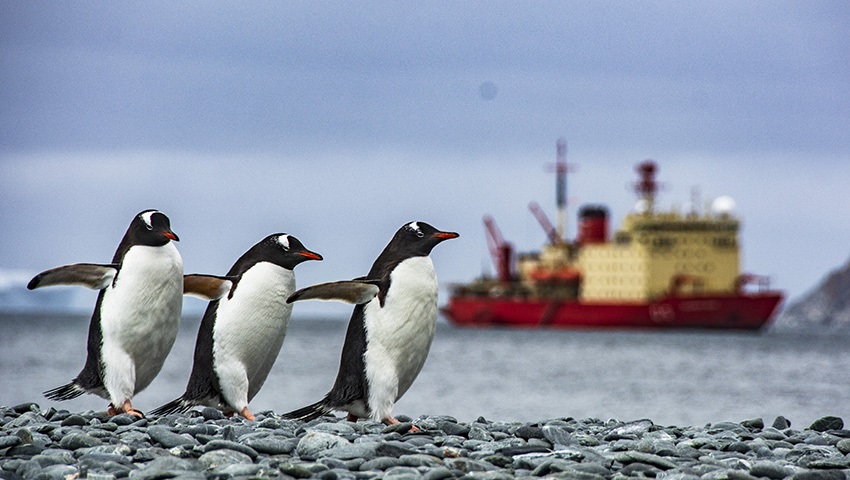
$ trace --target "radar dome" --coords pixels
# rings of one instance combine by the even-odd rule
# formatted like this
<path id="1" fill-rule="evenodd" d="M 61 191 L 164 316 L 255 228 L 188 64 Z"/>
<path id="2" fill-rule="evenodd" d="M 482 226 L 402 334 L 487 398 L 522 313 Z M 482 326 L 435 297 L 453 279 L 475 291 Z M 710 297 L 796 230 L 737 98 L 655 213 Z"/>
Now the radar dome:
<path id="1" fill-rule="evenodd" d="M 635 212 L 639 214 L 645 214 L 650 212 L 650 205 L 648 201 L 644 199 L 641 199 L 636 202 L 635 208 Z"/>
<path id="2" fill-rule="evenodd" d="M 718 197 L 712 202 L 711 209 L 714 214 L 718 216 L 729 216 L 733 214 L 736 206 L 735 200 L 732 197 L 723 195 Z"/>

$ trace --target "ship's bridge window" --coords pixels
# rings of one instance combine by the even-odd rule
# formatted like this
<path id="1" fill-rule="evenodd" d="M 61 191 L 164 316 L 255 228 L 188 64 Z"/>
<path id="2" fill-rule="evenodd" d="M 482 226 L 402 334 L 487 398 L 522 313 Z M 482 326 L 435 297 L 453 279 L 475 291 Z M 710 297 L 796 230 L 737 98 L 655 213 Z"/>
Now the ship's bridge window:
<path id="1" fill-rule="evenodd" d="M 733 248 L 736 246 L 736 242 L 734 238 L 730 237 L 715 237 L 713 240 L 713 245 L 718 248 Z"/>
<path id="2" fill-rule="evenodd" d="M 669 248 L 674 246 L 675 242 L 674 238 L 666 237 L 656 237 L 652 239 L 652 246 L 658 248 Z"/>

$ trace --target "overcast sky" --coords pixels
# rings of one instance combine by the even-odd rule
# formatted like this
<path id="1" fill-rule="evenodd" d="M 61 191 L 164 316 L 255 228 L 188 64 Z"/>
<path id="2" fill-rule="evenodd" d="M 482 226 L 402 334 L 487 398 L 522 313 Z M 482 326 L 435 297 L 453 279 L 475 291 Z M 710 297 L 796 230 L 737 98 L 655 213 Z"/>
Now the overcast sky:
<path id="1" fill-rule="evenodd" d="M 491 213 L 519 250 L 537 249 L 546 238 L 526 207 L 535 199 L 554 217 L 554 180 L 544 167 L 555 158 L 555 140 L 563 136 L 569 144 L 571 217 L 583 203 L 607 203 L 616 226 L 633 205 L 634 166 L 646 157 L 657 160 L 665 187 L 657 203 L 664 208 L 685 207 L 696 184 L 706 200 L 724 194 L 734 197 L 742 220 L 743 270 L 770 275 L 774 284 L 796 298 L 848 258 L 850 238 L 850 2 L 276 2 L 67 2 L 13 1 L 0 3 L 0 269 L 37 271 L 69 262 L 108 262 L 133 215 L 150 207 L 170 215 L 187 271 L 223 274 L 246 249 L 270 233 L 287 231 L 326 259 L 298 266 L 299 285 L 362 276 L 400 224 L 419 219 L 462 236 L 438 246 L 433 255 L 441 281 L 468 281 L 490 266 L 480 217 Z"/>

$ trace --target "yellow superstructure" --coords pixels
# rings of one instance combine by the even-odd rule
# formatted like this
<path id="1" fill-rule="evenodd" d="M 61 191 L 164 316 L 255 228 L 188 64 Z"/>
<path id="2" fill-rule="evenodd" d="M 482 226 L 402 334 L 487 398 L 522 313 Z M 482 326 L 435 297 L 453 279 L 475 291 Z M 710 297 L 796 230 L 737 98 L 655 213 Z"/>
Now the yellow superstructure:
<path id="1" fill-rule="evenodd" d="M 740 272 L 738 240 L 739 221 L 729 215 L 712 216 L 682 215 L 675 213 L 650 213 L 629 214 L 611 242 L 585 245 L 578 250 L 576 266 L 582 273 L 580 296 L 581 300 L 647 300 L 670 293 L 680 295 L 735 292 Z"/>

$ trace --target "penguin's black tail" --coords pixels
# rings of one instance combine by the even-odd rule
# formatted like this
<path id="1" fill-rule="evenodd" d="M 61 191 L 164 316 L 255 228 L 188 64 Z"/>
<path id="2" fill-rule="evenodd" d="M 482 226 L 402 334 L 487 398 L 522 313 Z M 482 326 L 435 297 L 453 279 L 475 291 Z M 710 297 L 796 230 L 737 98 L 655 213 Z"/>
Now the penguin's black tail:
<path id="1" fill-rule="evenodd" d="M 47 398 L 52 400 L 61 401 L 75 399 L 87 391 L 72 381 L 71 383 L 43 392 L 43 395 Z"/>
<path id="2" fill-rule="evenodd" d="M 282 417 L 287 419 L 304 421 L 306 422 L 320 417 L 324 415 L 330 414 L 333 410 L 326 405 L 325 400 L 323 400 L 304 407 L 281 415 Z"/>
<path id="3" fill-rule="evenodd" d="M 157 416 L 162 416 L 170 414 L 179 413 L 184 414 L 197 405 L 197 404 L 182 397 L 180 397 L 157 408 L 149 412 L 150 415 Z"/>

